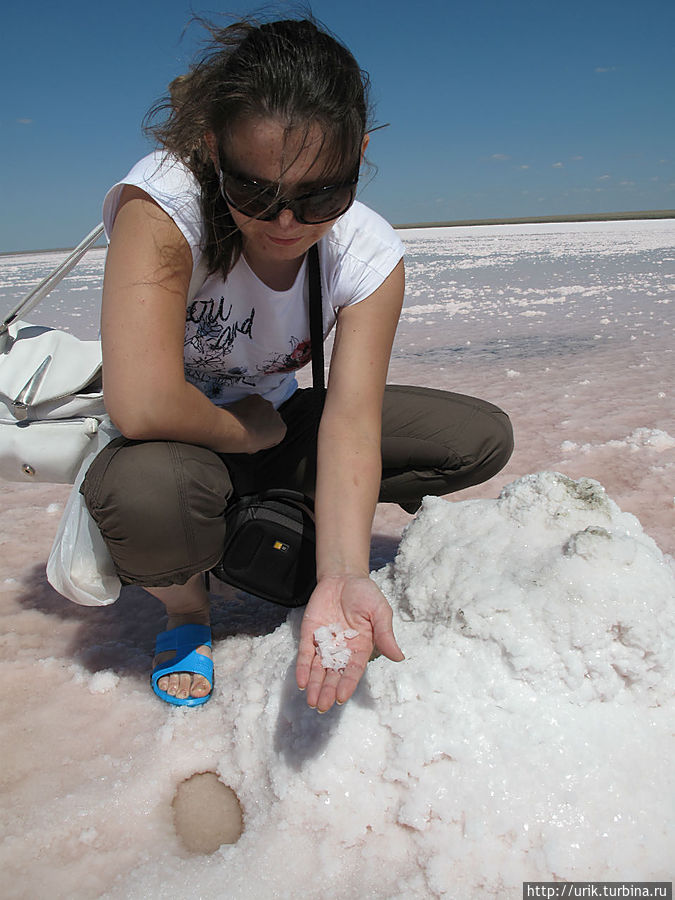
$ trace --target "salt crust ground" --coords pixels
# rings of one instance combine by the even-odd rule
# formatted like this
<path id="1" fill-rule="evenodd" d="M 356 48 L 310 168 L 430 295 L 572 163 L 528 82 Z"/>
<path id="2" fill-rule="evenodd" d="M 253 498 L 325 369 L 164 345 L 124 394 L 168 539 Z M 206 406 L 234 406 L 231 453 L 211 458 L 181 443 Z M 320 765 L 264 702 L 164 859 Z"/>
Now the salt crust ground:
<path id="1" fill-rule="evenodd" d="M 69 694 L 67 729 L 82 730 L 79 758 L 64 758 L 59 792 L 49 783 L 46 762 L 59 754 L 58 729 L 9 792 L 22 793 L 23 807 L 7 825 L 1 860 L 5 897 L 45 897 L 43 859 L 58 857 L 60 871 L 49 897 L 164 898 L 409 898 L 518 896 L 522 880 L 669 880 L 675 822 L 672 724 L 675 707 L 675 571 L 634 517 L 619 510 L 597 482 L 546 473 L 523 477 L 505 488 L 498 499 L 453 503 L 430 497 L 405 533 L 395 560 L 375 575 L 395 608 L 395 630 L 408 659 L 397 667 L 382 658 L 373 662 L 352 701 L 322 717 L 307 708 L 294 683 L 292 665 L 301 613 L 294 613 L 269 634 L 231 636 L 215 645 L 217 682 L 214 700 L 197 712 L 160 707 L 143 682 L 57 659 L 40 659 L 36 674 L 43 690 Z M 205 858 L 187 855 L 172 832 L 170 804 L 176 784 L 194 771 L 213 769 L 237 792 L 244 810 L 245 830 L 239 842 Z M 98 728 L 92 732 L 87 695 L 98 707 Z M 103 874 L 114 861 L 118 876 L 112 887 Z M 39 735 L 41 708 L 35 705 L 32 726 Z"/>
<path id="2" fill-rule="evenodd" d="M 578 677 L 563 664 L 586 662 L 594 644 L 565 655 L 565 615 L 583 636 L 616 636 L 601 642 L 591 685 L 608 690 L 624 649 L 611 626 L 628 621 L 637 635 L 643 625 L 670 642 L 672 619 L 658 611 L 660 561 L 646 565 L 644 535 L 632 565 L 601 534 L 579 538 L 603 549 L 595 561 L 559 550 L 570 538 L 565 531 L 531 535 L 522 524 L 503 542 L 521 568 L 493 548 L 491 528 L 462 513 L 453 527 L 476 552 L 475 571 L 449 566 L 448 621 L 434 624 L 432 602 L 422 601 L 420 625 L 434 636 L 420 648 L 408 631 L 418 624 L 401 620 L 396 627 L 409 660 L 397 668 L 378 659 L 355 701 L 323 718 L 307 713 L 292 684 L 294 620 L 267 637 L 284 619 L 276 609 L 242 599 L 216 607 L 217 697 L 194 717 L 166 709 L 148 690 L 148 669 L 155 633 L 163 624 L 161 608 L 144 593 L 129 590 L 109 609 L 84 610 L 57 597 L 44 580 L 44 565 L 67 491 L 56 486 L 3 485 L 0 517 L 0 673 L 2 684 L 0 867 L 3 899 L 123 897 L 277 897 L 293 895 L 375 897 L 504 896 L 495 886 L 500 871 L 507 885 L 529 877 L 672 877 L 662 850 L 672 824 L 672 700 L 659 698 L 646 657 L 630 687 L 624 678 L 610 700 L 584 694 Z M 622 509 L 634 512 L 663 549 L 673 553 L 673 360 L 672 327 L 674 222 L 419 232 L 407 236 L 409 290 L 389 379 L 465 391 L 500 403 L 511 413 L 518 442 L 509 467 L 487 484 L 455 495 L 449 509 L 473 509 L 459 500 L 496 497 L 502 487 L 525 473 L 547 468 L 600 479 Z M 196 771 L 216 769 L 244 796 L 247 830 L 239 844 L 210 860 L 187 857 L 173 831 L 170 805 L 177 785 Z M 511 598 L 514 620 L 525 613 L 512 596 L 530 596 L 542 601 L 540 620 L 533 613 L 524 634 L 538 634 L 552 670 L 538 670 L 534 642 L 520 670 L 516 635 L 496 627 L 507 615 L 464 599 L 473 575 Z M 54 301 L 54 324 L 62 325 L 71 311 L 73 330 L 84 338 L 96 336 L 102 256 Z M 406 514 L 381 505 L 374 525 L 373 566 L 392 560 Z M 8 309 L 40 276 L 34 260 L 22 258 L 14 276 L 2 260 L 0 300 Z M 577 593 L 561 579 L 577 566 L 586 587 Z M 417 744 L 457 754 L 452 763 L 428 750 L 415 762 Z M 480 637 L 461 640 L 459 608 Z M 403 821 L 420 800 L 416 818 L 422 830 Z M 547 559 L 560 577 L 541 580 Z M 607 631 L 613 596 L 622 601 Z M 423 554 L 415 578 L 434 563 Z"/>

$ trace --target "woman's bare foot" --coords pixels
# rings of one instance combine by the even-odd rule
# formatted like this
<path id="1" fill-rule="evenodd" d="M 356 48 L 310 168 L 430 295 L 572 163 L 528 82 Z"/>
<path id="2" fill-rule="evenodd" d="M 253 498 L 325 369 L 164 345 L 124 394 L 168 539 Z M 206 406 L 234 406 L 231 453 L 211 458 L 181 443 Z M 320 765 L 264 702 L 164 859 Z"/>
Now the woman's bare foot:
<path id="1" fill-rule="evenodd" d="M 187 624 L 210 625 L 210 616 L 209 599 L 205 589 L 201 575 L 196 575 L 184 585 L 176 585 L 166 588 L 149 588 L 149 592 L 162 601 L 167 608 L 168 618 L 166 631 Z M 200 698 L 209 695 L 213 685 L 202 675 L 188 671 L 171 673 L 158 679 L 157 684 L 160 690 L 179 699 L 186 699 L 190 697 Z M 157 654 L 152 667 L 171 659 L 175 654 L 175 650 Z M 212 658 L 211 648 L 204 644 L 195 649 L 200 654 Z"/>
<path id="2" fill-rule="evenodd" d="M 208 695 L 212 689 L 212 685 L 203 675 L 189 672 L 175 672 L 158 679 L 157 684 L 160 690 L 179 699 L 185 699 L 190 696 L 198 698 Z M 185 624 L 209 624 L 207 613 L 206 621 L 196 620 L 194 616 L 170 616 L 167 623 L 167 631 Z M 154 659 L 153 667 L 170 659 L 175 655 L 175 651 L 169 651 L 158 654 Z M 194 649 L 199 653 L 212 659 L 211 648 L 204 644 Z"/>

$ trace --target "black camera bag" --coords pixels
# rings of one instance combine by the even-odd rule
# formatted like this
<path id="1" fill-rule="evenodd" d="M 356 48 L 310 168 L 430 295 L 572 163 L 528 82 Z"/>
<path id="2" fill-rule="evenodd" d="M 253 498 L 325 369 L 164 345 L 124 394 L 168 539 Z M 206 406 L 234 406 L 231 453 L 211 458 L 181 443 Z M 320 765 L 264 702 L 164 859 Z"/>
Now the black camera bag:
<path id="1" fill-rule="evenodd" d="M 311 501 L 300 493 L 283 489 L 272 489 L 261 494 L 242 497 L 228 509 L 225 516 L 226 534 L 222 561 L 211 571 L 220 580 L 261 598 L 289 607 L 294 607 L 306 604 L 316 584 L 315 541 L 314 517 Z"/>
<path id="2" fill-rule="evenodd" d="M 258 494 L 241 496 L 225 512 L 226 534 L 222 560 L 211 570 L 218 579 L 254 595 L 287 607 L 306 605 L 316 584 L 316 547 L 313 502 L 303 494 L 286 488 L 276 488 Z M 322 301 L 318 249 L 314 244 L 308 252 L 310 337 L 312 348 L 312 375 L 314 388 L 324 389 Z"/>

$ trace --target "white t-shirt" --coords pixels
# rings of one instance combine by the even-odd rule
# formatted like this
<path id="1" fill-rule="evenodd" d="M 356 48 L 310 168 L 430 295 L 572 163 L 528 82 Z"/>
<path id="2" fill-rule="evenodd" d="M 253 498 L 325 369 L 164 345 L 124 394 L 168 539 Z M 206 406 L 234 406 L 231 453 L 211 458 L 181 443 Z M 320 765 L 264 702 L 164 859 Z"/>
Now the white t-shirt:
<path id="1" fill-rule="evenodd" d="M 295 371 L 311 361 L 306 258 L 290 290 L 276 292 L 255 276 L 242 254 L 225 281 L 219 272 L 209 276 L 187 306 L 184 357 L 186 379 L 219 405 L 226 405 L 252 393 L 260 394 L 278 408 L 296 389 Z M 357 201 L 318 243 L 323 297 L 324 340 L 335 324 L 339 309 L 367 298 L 384 282 L 403 255 L 404 246 L 389 224 L 367 207 Z M 199 185 L 190 171 L 179 161 L 158 151 L 139 161 L 124 179 L 111 188 L 104 201 L 103 220 L 108 237 L 111 233 L 124 184 L 140 187 L 170 215 L 190 245 L 195 269 L 202 256 L 203 227 Z"/>

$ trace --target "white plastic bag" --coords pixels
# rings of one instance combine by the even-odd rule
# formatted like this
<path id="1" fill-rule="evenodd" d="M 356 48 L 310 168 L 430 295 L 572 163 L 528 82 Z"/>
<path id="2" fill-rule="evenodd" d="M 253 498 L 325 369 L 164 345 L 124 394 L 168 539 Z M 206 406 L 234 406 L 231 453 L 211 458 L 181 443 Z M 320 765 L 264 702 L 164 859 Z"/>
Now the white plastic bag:
<path id="1" fill-rule="evenodd" d="M 47 565 L 47 577 L 49 582 L 60 594 L 81 605 L 92 606 L 102 606 L 112 604 L 119 596 L 121 585 L 108 550 L 96 524 L 89 514 L 79 488 L 92 461 L 108 442 L 120 434 L 105 417 L 80 468 L 71 491 L 53 543 Z"/>

